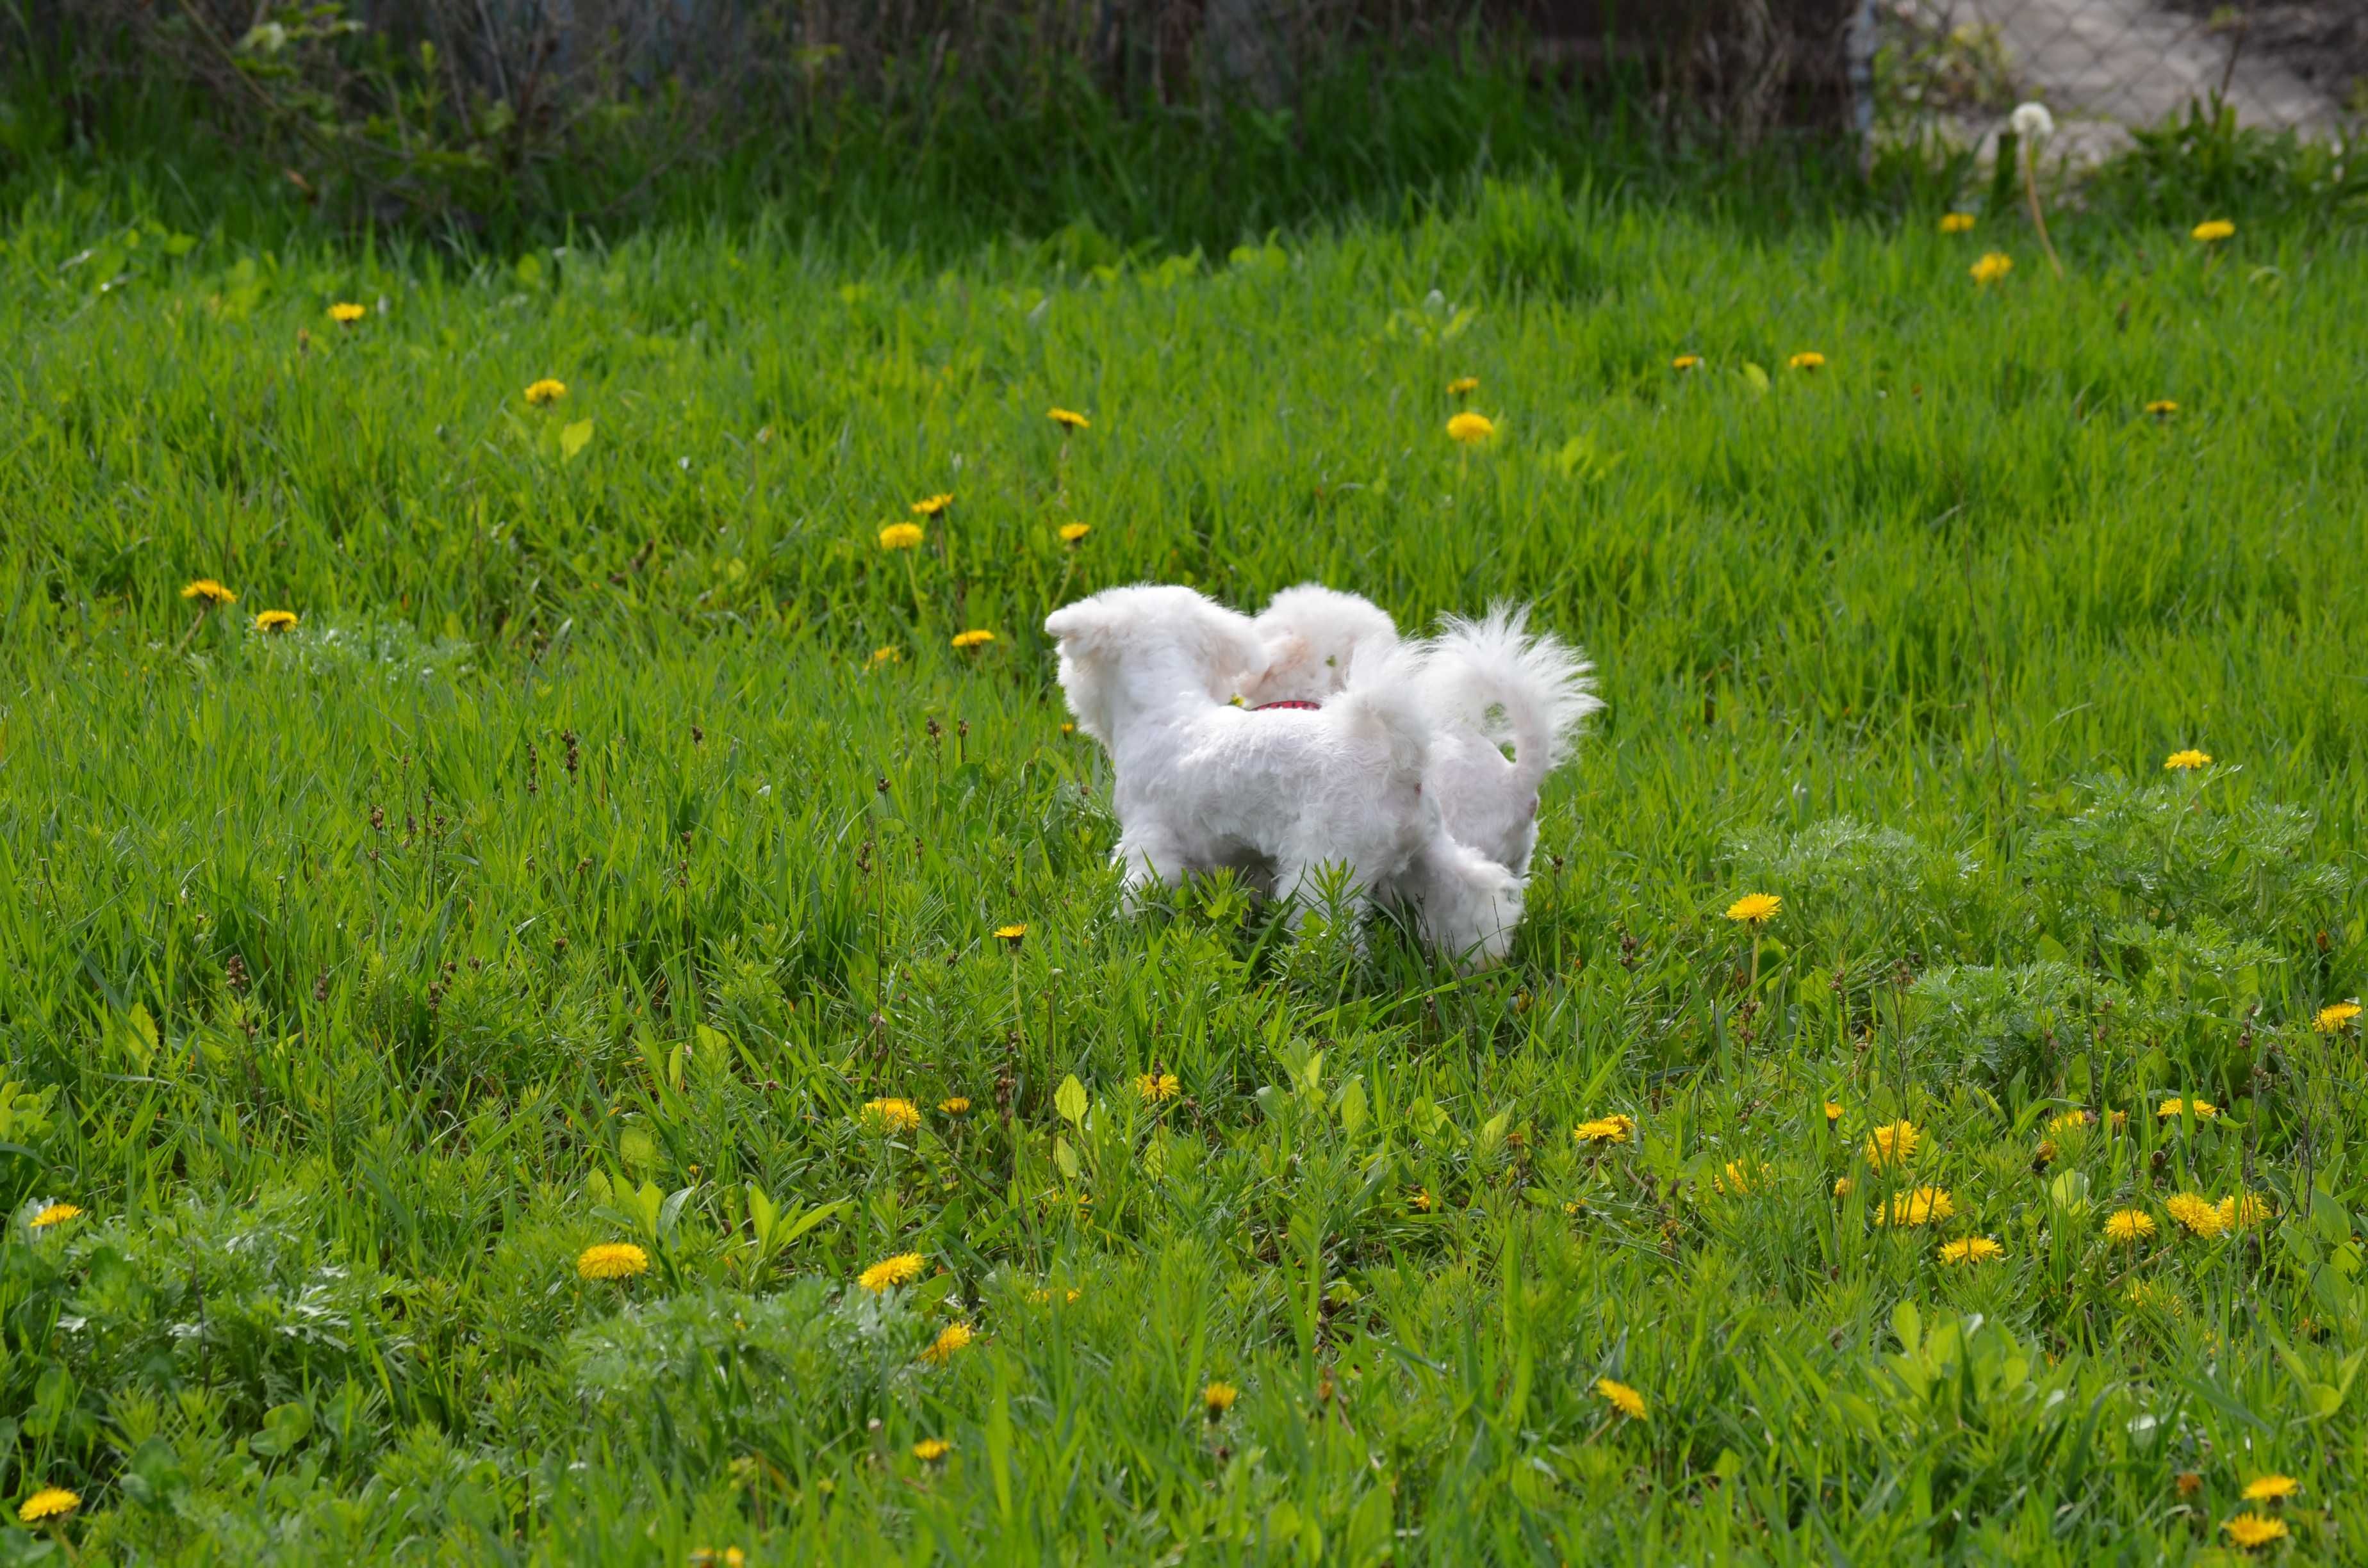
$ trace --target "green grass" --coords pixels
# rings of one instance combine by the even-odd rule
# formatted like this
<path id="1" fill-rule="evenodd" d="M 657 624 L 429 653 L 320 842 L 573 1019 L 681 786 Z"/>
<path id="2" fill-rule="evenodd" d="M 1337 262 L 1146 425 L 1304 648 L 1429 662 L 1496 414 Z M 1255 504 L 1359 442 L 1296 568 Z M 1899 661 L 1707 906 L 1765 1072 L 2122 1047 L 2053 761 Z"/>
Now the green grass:
<path id="1" fill-rule="evenodd" d="M 2063 282 L 2009 218 L 1945 240 L 1928 211 L 1767 224 L 1520 178 L 1235 254 L 1088 269 L 1004 246 L 940 270 L 782 228 L 672 229 L 482 264 L 428 249 L 173 241 L 59 187 L 0 240 L 8 416 L 0 426 L 0 994 L 4 1492 L 75 1487 L 82 1562 L 682 1562 L 737 1543 L 757 1560 L 1166 1562 L 2134 1561 L 2204 1551 L 2257 1473 L 2291 1472 L 2299 1553 L 2359 1556 L 2368 1286 L 2361 1278 L 2360 1039 L 2310 1027 L 2368 971 L 2368 695 L 2356 574 L 2368 554 L 2368 281 L 2355 232 L 2265 220 L 2215 251 L 2108 209 L 2057 217 Z M 1136 921 L 1117 914 L 1103 760 L 1063 726 L 1040 619 L 1064 597 L 1143 576 L 1191 582 L 1242 604 L 1309 576 L 1368 593 L 1409 622 L 1514 596 L 1596 654 L 1610 710 L 1549 795 L 1529 916 L 1508 968 L 1458 980 L 1383 929 L 1365 956 L 1320 920 L 1298 943 L 1223 885 Z M 1860 1156 L 1871 1126 L 1918 1124 L 1912 1177 L 1953 1197 L 1935 1226 L 1873 1224 L 1900 1176 Z M 2237 1238 L 2174 1240 L 2166 1199 L 2259 1192 L 2275 1213 Z M 956 497 L 918 553 L 883 554 L 875 531 L 934 492 Z M 1461 374 L 1502 435 L 1467 456 L 1441 432 Z M 624 1283 L 578 1279 L 580 1249 L 634 1240 L 653 1267 Z M 906 1250 L 928 1259 L 916 1286 L 873 1297 L 855 1275 Z M 1785 898 L 1759 943 L 1720 914 L 1748 891 Z M 874 1096 L 917 1101 L 919 1131 L 866 1127 Z M 953 1321 L 981 1335 L 940 1369 L 916 1358 Z M 1589 1150 L 1573 1127 L 1617 1112 L 1635 1140 Z M 2005 1258 L 1949 1267 L 1937 1244 L 1980 1234 Z M 2123 1206 L 2161 1227 L 2135 1248 L 2102 1237 Z M 1610 1415 L 1600 1377 L 1642 1391 L 1645 1421 Z M 1987 291 L 1965 269 L 1993 244 L 2019 266 Z M 240 595 L 210 615 L 179 596 L 199 575 Z M 2046 1124 L 2081 1106 L 2128 1124 L 2052 1135 Z"/>

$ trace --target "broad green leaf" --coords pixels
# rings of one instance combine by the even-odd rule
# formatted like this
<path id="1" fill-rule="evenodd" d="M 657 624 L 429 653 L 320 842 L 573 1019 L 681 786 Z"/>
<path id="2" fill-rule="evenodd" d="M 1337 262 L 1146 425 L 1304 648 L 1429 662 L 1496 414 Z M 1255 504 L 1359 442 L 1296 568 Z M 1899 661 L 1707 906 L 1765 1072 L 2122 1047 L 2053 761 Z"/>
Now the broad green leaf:
<path id="1" fill-rule="evenodd" d="M 754 1183 L 748 1183 L 746 1188 L 752 1231 L 760 1250 L 769 1250 L 780 1210 L 762 1188 Z"/>
<path id="2" fill-rule="evenodd" d="M 1085 1088 L 1075 1074 L 1066 1075 L 1055 1093 L 1055 1108 L 1062 1117 L 1074 1125 L 1081 1122 L 1087 1107 L 1087 1096 Z"/>
<path id="3" fill-rule="evenodd" d="M 565 425 L 560 432 L 560 447 L 564 460 L 572 460 L 586 447 L 593 434 L 593 419 L 588 418 Z"/>
<path id="4" fill-rule="evenodd" d="M 309 1435 L 315 1422 L 312 1411 L 302 1403 L 290 1402 L 275 1406 L 265 1414 L 262 1430 L 250 1439 L 250 1449 L 268 1457 L 288 1454 Z"/>
<path id="5" fill-rule="evenodd" d="M 1351 1078 L 1341 1091 L 1338 1108 L 1341 1127 L 1345 1134 L 1352 1139 L 1359 1133 L 1368 1119 L 1368 1102 L 1360 1080 Z"/>
<path id="6" fill-rule="evenodd" d="M 778 1245 L 785 1246 L 835 1216 L 851 1204 L 852 1199 L 842 1198 L 806 1210 L 782 1227 L 778 1237 Z"/>

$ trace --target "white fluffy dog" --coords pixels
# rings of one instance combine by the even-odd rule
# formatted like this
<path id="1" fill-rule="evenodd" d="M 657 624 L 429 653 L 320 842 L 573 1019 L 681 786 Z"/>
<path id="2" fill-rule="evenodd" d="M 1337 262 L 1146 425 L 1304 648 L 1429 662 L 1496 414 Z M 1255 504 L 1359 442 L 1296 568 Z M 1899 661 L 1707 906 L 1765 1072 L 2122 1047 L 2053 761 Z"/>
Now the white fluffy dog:
<path id="1" fill-rule="evenodd" d="M 1560 764 L 1582 721 L 1601 706 L 1586 681 L 1590 667 L 1577 653 L 1549 634 L 1529 635 L 1525 611 L 1499 606 L 1480 621 L 1444 617 L 1440 634 L 1422 648 L 1417 702 L 1431 727 L 1424 778 L 1450 835 L 1518 874 L 1525 874 L 1535 846 L 1538 791 L 1547 775 Z M 1401 644 L 1392 618 L 1367 599 L 1310 583 L 1279 592 L 1252 624 L 1266 650 L 1266 664 L 1241 688 L 1246 705 L 1328 700 L 1356 660 Z"/>
<path id="2" fill-rule="evenodd" d="M 1142 585 L 1107 590 L 1053 612 L 1044 628 L 1059 642 L 1059 678 L 1080 729 L 1103 744 L 1112 759 L 1121 835 L 1116 853 L 1133 900 L 1153 882 L 1174 885 L 1189 873 L 1230 867 L 1269 877 L 1278 896 L 1312 893 L 1321 867 L 1344 867 L 1350 899 L 1360 908 L 1376 894 L 1412 898 L 1423 937 L 1441 952 L 1491 963 L 1503 956 L 1520 915 L 1520 877 L 1451 835 L 1424 781 L 1433 760 L 1433 724 L 1424 710 L 1421 653 L 1390 640 L 1358 648 L 1335 669 L 1339 680 L 1316 707 L 1260 714 L 1232 704 L 1225 696 L 1269 666 L 1266 644 L 1248 619 L 1185 587 Z"/>

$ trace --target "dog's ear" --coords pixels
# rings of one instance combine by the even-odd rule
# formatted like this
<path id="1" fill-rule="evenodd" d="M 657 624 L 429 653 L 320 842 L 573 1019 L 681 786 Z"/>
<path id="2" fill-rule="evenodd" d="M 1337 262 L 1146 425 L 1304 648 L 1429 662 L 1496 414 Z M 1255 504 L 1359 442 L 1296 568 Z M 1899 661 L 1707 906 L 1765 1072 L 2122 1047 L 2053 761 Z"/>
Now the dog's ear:
<path id="1" fill-rule="evenodd" d="M 1269 647 L 1248 619 L 1228 613 L 1211 604 L 1208 613 L 1200 619 L 1201 653 L 1206 667 L 1220 677 L 1221 682 L 1237 682 L 1256 677 L 1269 668 Z"/>
<path id="2" fill-rule="evenodd" d="M 1064 650 L 1080 654 L 1093 653 L 1106 641 L 1111 629 L 1108 607 L 1089 598 L 1063 607 L 1048 615 L 1043 624 L 1044 631 L 1063 644 Z"/>
<path id="3" fill-rule="evenodd" d="M 1235 674 L 1267 669 L 1267 640 L 1258 634 L 1258 626 L 1249 619 L 1210 603 L 1207 615 L 1201 619 L 1201 636 L 1211 665 Z"/>
<path id="4" fill-rule="evenodd" d="M 1314 651 L 1304 637 L 1294 631 L 1287 631 L 1269 635 L 1263 640 L 1261 673 L 1269 681 L 1287 681 L 1296 679 L 1314 660 Z"/>

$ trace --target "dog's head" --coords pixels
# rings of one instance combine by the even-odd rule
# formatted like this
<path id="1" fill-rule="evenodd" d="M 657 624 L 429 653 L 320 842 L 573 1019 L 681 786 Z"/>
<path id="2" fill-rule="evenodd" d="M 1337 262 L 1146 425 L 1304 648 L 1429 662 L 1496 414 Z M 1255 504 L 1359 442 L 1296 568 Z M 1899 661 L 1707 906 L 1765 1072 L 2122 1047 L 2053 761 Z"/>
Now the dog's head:
<path id="1" fill-rule="evenodd" d="M 1110 589 L 1054 610 L 1044 621 L 1044 631 L 1058 641 L 1059 679 L 1080 729 L 1108 745 L 1126 703 L 1191 696 L 1223 703 L 1263 664 L 1265 651 L 1249 620 L 1194 591 L 1181 586 L 1145 585 Z"/>
<path id="2" fill-rule="evenodd" d="M 1320 700 L 1342 689 L 1359 650 L 1395 645 L 1397 630 L 1388 614 L 1364 597 L 1306 583 L 1277 594 L 1253 623 L 1264 644 L 1266 664 L 1250 694 L 1258 701 Z"/>

